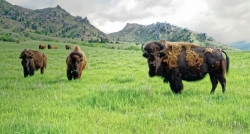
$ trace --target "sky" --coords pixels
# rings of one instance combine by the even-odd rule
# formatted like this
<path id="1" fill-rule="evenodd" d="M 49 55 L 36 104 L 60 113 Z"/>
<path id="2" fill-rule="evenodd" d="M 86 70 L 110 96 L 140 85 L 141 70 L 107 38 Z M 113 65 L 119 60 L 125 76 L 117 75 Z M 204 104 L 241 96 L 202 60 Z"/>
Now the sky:
<path id="1" fill-rule="evenodd" d="M 17 5 L 29 9 L 41 9 L 51 7 L 55 7 L 58 5 L 73 16 L 79 16 L 83 18 L 87 17 L 91 24 L 105 33 L 110 33 L 119 31 L 123 29 L 127 23 L 137 23 L 143 25 L 149 25 L 158 22 L 166 22 L 179 27 L 187 28 L 190 30 L 201 33 L 207 33 L 208 36 L 213 37 L 216 41 L 227 44 L 240 41 L 250 42 L 250 0 L 5 0 L 13 5 Z"/>

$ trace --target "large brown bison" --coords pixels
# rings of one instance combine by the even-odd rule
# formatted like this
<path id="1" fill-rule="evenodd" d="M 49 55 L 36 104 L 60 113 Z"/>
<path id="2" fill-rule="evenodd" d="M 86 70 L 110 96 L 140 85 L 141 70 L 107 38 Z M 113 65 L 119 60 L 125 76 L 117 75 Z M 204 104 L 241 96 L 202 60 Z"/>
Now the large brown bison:
<path id="1" fill-rule="evenodd" d="M 77 79 L 81 77 L 82 76 L 82 72 L 85 68 L 87 64 L 87 59 L 84 53 L 80 48 L 78 45 L 75 45 L 72 49 L 72 50 L 69 54 L 66 59 L 67 69 L 67 76 L 68 80 L 72 80 L 72 78 Z"/>
<path id="2" fill-rule="evenodd" d="M 67 51 L 68 50 L 70 49 L 70 45 L 65 45 Z"/>
<path id="3" fill-rule="evenodd" d="M 27 77 L 28 75 L 33 76 L 35 71 L 39 69 L 41 70 L 41 74 L 45 73 L 44 72 L 45 66 L 46 68 L 47 59 L 46 55 L 44 53 L 37 51 L 29 49 L 24 49 L 21 53 L 20 57 L 18 58 L 22 59 L 21 63 L 23 67 L 24 75 L 24 77 Z"/>
<path id="4" fill-rule="evenodd" d="M 42 44 L 40 44 L 39 47 L 39 49 L 45 49 L 46 47 L 46 45 Z"/>
<path id="5" fill-rule="evenodd" d="M 207 73 L 210 75 L 210 79 L 212 84 L 212 88 L 210 93 L 214 93 L 215 90 L 219 81 L 222 87 L 222 92 L 224 93 L 226 89 L 226 82 L 225 73 L 228 72 L 229 66 L 229 58 L 227 54 L 223 50 L 215 48 L 209 47 L 202 47 L 187 43 L 181 42 L 156 41 L 154 42 L 148 43 L 144 48 L 142 44 L 141 49 L 145 58 L 147 58 L 149 70 L 149 77 L 157 76 L 155 75 L 160 76 L 164 78 L 164 82 L 169 82 L 171 90 L 175 93 L 181 93 L 183 87 L 182 80 L 191 81 L 195 81 L 204 78 Z M 226 58 L 224 58 L 223 53 L 225 54 Z"/>

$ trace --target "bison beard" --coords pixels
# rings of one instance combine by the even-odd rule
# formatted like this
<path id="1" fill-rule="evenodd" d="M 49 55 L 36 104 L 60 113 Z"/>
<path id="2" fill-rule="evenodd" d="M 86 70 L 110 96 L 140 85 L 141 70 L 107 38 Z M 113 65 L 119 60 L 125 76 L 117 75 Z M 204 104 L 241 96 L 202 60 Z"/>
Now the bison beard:
<path id="1" fill-rule="evenodd" d="M 180 42 L 176 42 L 160 41 L 158 42 L 152 42 L 148 44 L 144 47 L 142 45 L 141 49 L 143 53 L 143 57 L 147 58 L 149 70 L 149 76 L 152 77 L 157 75 L 163 77 L 165 83 L 170 83 L 171 90 L 175 93 L 182 93 L 183 87 L 182 80 L 190 81 L 194 81 L 199 80 L 204 78 L 207 73 L 210 75 L 210 79 L 212 84 L 212 88 L 210 93 L 214 93 L 219 81 L 221 85 L 223 94 L 225 92 L 226 82 L 225 76 L 225 72 L 228 72 L 229 64 L 229 58 L 225 52 L 219 49 L 214 48 L 202 47 L 191 44 Z M 226 59 L 222 56 L 224 52 Z"/>

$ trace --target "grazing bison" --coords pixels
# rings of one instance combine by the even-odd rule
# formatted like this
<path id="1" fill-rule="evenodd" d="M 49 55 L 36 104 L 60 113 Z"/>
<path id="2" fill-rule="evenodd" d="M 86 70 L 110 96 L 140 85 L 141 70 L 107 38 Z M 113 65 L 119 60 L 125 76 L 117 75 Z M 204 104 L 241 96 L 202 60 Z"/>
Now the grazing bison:
<path id="1" fill-rule="evenodd" d="M 39 47 L 39 49 L 45 49 L 46 47 L 46 45 L 42 44 L 40 44 Z"/>
<path id="2" fill-rule="evenodd" d="M 45 73 L 44 72 L 44 70 L 46 66 L 47 58 L 45 54 L 41 52 L 29 49 L 24 49 L 21 53 L 20 57 L 18 58 L 22 59 L 21 63 L 23 67 L 24 75 L 24 77 L 27 77 L 29 74 L 30 76 L 34 75 L 34 71 L 38 70 L 39 69 L 41 70 L 41 74 Z"/>
<path id="3" fill-rule="evenodd" d="M 70 49 L 70 45 L 65 45 L 67 51 L 68 50 Z"/>
<path id="4" fill-rule="evenodd" d="M 202 47 L 187 43 L 181 42 L 155 41 L 157 42 L 152 42 L 148 44 L 144 48 L 142 44 L 141 49 L 145 58 L 147 58 L 149 70 L 149 77 L 157 76 L 155 75 L 160 76 L 164 78 L 164 82 L 169 82 L 171 89 L 174 93 L 181 93 L 183 87 L 182 80 L 191 81 L 195 81 L 204 78 L 207 73 L 210 75 L 210 79 L 212 84 L 212 88 L 210 93 L 214 93 L 215 90 L 219 81 L 222 87 L 222 92 L 224 93 L 226 89 L 226 83 L 225 72 L 228 72 L 229 66 L 229 58 L 227 54 L 222 50 L 215 48 L 206 47 Z M 224 52 L 226 59 L 222 56 Z"/>
<path id="5" fill-rule="evenodd" d="M 75 45 L 72 49 L 72 50 L 69 54 L 66 59 L 67 69 L 67 76 L 68 80 L 72 80 L 72 76 L 75 79 L 77 79 L 81 77 L 82 73 L 82 72 L 85 68 L 87 63 L 87 59 L 84 53 L 80 48 L 78 45 Z"/>

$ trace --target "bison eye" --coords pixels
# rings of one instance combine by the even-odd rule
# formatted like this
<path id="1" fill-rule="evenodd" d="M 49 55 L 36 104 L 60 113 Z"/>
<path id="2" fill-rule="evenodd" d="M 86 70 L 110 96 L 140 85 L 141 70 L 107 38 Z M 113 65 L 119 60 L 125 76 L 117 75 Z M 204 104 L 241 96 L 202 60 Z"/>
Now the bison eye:
<path id="1" fill-rule="evenodd" d="M 159 53 L 158 56 L 159 57 L 161 58 L 165 56 L 165 53 Z"/>
<path id="2" fill-rule="evenodd" d="M 146 58 L 150 57 L 149 56 L 148 53 L 143 53 L 143 55 L 142 56 Z"/>

